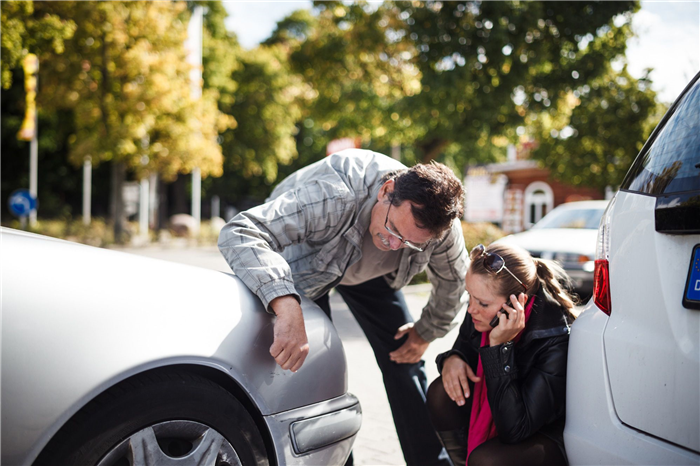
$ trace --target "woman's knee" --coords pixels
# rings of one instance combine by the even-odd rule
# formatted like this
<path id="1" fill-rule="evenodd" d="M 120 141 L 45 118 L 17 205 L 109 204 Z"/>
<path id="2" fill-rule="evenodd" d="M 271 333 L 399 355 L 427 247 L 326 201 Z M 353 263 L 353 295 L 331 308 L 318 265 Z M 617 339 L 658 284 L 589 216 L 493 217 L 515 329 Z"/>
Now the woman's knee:
<path id="1" fill-rule="evenodd" d="M 511 463 L 504 463 L 504 459 L 500 453 L 501 452 L 497 445 L 497 442 L 493 441 L 489 441 L 480 445 L 471 452 L 468 457 L 467 466 L 504 466 Z"/>
<path id="2" fill-rule="evenodd" d="M 426 402 L 432 417 L 433 413 L 438 414 L 444 410 L 447 402 L 453 403 L 452 401 L 446 393 L 443 385 L 441 375 L 431 383 L 426 394 L 427 401 Z"/>
<path id="3" fill-rule="evenodd" d="M 451 400 L 445 391 L 441 377 L 439 377 L 430 384 L 427 393 L 427 405 L 431 420 L 436 430 L 443 431 L 458 429 L 468 427 L 469 417 L 469 413 L 468 406 L 461 407 Z"/>

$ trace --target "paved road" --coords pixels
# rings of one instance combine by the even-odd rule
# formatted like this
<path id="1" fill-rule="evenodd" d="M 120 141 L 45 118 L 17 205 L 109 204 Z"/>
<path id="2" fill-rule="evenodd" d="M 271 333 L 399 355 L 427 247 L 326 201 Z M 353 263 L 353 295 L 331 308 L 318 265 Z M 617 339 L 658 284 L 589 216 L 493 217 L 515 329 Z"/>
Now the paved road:
<path id="1" fill-rule="evenodd" d="M 379 370 L 368 342 L 359 326 L 339 295 L 331 294 L 331 302 L 333 321 L 344 344 L 349 370 L 348 390 L 360 399 L 363 410 L 363 423 L 355 444 L 355 465 L 405 465 L 401 452 Z M 126 252 L 228 272 L 230 269 L 216 247 L 200 247 L 194 248 L 150 246 L 146 248 L 136 248 L 120 249 Z M 451 348 L 457 334 L 456 328 L 445 337 L 432 343 L 424 357 L 427 363 L 428 378 L 431 382 L 438 375 L 434 362 L 436 355 Z M 429 297 L 430 285 L 418 285 L 404 288 L 404 294 L 412 314 L 416 320 Z"/>

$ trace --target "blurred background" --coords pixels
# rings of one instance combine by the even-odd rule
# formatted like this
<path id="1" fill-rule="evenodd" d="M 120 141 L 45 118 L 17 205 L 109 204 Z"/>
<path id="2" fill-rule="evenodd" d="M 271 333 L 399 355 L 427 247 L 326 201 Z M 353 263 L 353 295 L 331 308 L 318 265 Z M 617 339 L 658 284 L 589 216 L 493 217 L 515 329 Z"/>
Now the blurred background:
<path id="1" fill-rule="evenodd" d="M 101 246 L 117 243 L 144 244 L 180 236 L 213 243 L 222 224 L 238 211 L 260 203 L 284 176 L 337 150 L 357 146 L 391 155 L 408 165 L 435 160 L 446 164 L 465 180 L 467 191 L 465 223 L 469 245 L 528 229 L 557 205 L 576 200 L 605 199 L 616 189 L 656 122 L 700 67 L 700 3 L 619 1 L 547 2 L 182 2 L 2 1 L 1 224 Z"/>

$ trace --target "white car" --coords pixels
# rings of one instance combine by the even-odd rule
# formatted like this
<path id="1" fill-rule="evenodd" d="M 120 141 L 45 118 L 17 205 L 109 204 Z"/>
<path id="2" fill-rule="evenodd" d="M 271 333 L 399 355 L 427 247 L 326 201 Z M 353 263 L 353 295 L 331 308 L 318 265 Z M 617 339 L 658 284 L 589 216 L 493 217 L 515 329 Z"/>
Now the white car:
<path id="1" fill-rule="evenodd" d="M 570 277 L 575 290 L 582 298 L 590 297 L 593 289 L 593 282 L 594 260 L 597 232 L 600 220 L 608 202 L 603 200 L 564 203 L 558 206 L 546 215 L 529 230 L 501 238 L 496 242 L 517 245 L 527 250 L 534 257 L 555 260 L 561 265 Z"/>
<path id="2" fill-rule="evenodd" d="M 2 228 L 0 234 L 2 277 L 2 465 L 15 466 L 72 464 L 77 466 L 156 465 L 332 465 L 345 463 L 361 423 L 361 410 L 357 398 L 347 392 L 346 362 L 342 344 L 330 320 L 316 304 L 304 297 L 302 304 L 311 353 L 298 373 L 282 370 L 268 352 L 273 339 L 273 316 L 265 312 L 259 299 L 233 274 L 141 257 Z"/>
<path id="3" fill-rule="evenodd" d="M 569 461 L 573 465 L 618 465 L 623 464 L 700 465 L 700 77 L 699 73 L 670 109 L 644 146 L 604 215 L 599 228 L 596 254 L 594 296 L 573 325 L 569 344 L 565 441 Z"/>

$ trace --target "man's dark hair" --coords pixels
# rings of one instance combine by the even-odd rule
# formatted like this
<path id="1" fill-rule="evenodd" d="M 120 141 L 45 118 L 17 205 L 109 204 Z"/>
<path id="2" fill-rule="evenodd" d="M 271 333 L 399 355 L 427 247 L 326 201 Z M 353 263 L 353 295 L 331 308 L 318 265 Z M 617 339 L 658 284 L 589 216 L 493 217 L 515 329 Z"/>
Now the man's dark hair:
<path id="1" fill-rule="evenodd" d="M 451 225 L 453 219 L 462 217 L 464 192 L 462 184 L 450 168 L 440 163 L 433 162 L 429 164 L 418 164 L 408 169 L 395 172 L 386 176 L 386 179 L 394 178 L 394 190 L 390 198 L 392 205 L 398 206 L 404 201 L 410 201 L 412 205 L 412 213 L 418 227 L 430 230 L 436 237 L 440 237 Z"/>

